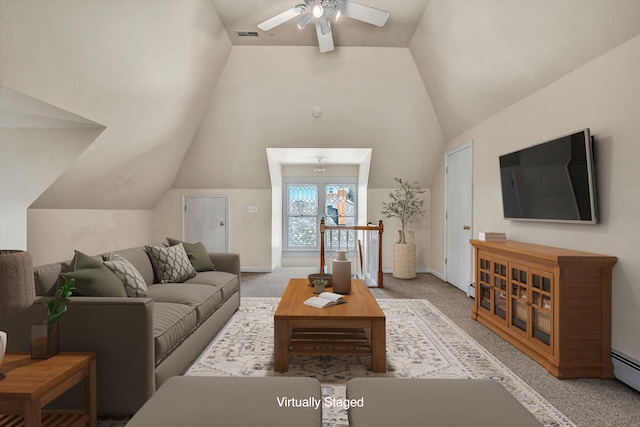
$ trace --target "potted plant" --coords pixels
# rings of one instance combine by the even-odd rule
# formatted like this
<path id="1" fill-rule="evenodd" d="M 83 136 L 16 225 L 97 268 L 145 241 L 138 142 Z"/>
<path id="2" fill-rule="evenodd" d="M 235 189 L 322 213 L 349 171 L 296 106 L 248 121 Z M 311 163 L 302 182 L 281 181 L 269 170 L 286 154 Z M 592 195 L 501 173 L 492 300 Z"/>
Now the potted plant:
<path id="1" fill-rule="evenodd" d="M 75 288 L 75 279 L 72 278 L 66 281 L 55 293 L 54 298 L 44 304 L 47 312 L 47 320 L 40 324 L 32 325 L 31 330 L 31 357 L 34 359 L 46 359 L 58 353 L 59 351 L 59 321 L 67 309 L 66 303 L 70 301 L 69 297 L 72 295 L 72 292 Z"/>
<path id="2" fill-rule="evenodd" d="M 416 247 L 412 232 L 407 232 L 406 228 L 413 220 L 416 215 L 422 215 L 425 213 L 424 206 L 424 200 L 419 196 L 427 191 L 419 187 L 417 183 L 411 183 L 400 178 L 393 178 L 400 184 L 400 188 L 394 190 L 389 193 L 390 203 L 382 202 L 383 208 L 381 212 L 386 218 L 390 218 L 394 217 L 400 219 L 402 228 L 398 232 L 398 237 L 396 242 L 394 242 L 393 259 L 393 277 L 407 279 L 416 277 Z"/>

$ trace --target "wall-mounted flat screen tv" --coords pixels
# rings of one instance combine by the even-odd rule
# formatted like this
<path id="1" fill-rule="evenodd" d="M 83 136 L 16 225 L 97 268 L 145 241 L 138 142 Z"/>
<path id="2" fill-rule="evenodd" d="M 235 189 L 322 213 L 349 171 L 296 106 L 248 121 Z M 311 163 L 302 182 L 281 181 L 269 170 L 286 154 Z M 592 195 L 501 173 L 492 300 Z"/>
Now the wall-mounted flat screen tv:
<path id="1" fill-rule="evenodd" d="M 588 128 L 568 135 L 511 153 L 499 156 L 504 217 L 507 219 L 541 221 L 589 223 L 594 225 L 597 221 L 593 151 L 593 142 Z"/>

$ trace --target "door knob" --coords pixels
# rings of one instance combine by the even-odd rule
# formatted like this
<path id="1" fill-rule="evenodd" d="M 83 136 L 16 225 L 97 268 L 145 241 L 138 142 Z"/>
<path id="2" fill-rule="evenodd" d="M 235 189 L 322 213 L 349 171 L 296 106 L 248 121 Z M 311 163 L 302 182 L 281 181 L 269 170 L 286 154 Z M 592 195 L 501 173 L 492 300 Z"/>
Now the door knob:
<path id="1" fill-rule="evenodd" d="M 463 230 L 470 230 L 470 226 L 465 225 L 464 227 L 463 225 Z"/>
<path id="2" fill-rule="evenodd" d="M 224 226 L 225 224 L 225 222 L 224 221 L 220 221 L 219 225 L 220 223 L 220 226 Z"/>

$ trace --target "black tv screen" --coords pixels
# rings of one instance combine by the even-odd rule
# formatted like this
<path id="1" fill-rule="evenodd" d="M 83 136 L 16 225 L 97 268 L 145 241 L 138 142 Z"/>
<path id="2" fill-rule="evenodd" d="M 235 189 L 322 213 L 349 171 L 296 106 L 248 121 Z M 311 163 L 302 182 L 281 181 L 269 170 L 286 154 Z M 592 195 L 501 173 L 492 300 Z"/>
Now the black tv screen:
<path id="1" fill-rule="evenodd" d="M 499 157 L 503 207 L 505 219 L 589 223 L 597 223 L 592 141 L 588 128 L 578 132 L 508 154 Z"/>

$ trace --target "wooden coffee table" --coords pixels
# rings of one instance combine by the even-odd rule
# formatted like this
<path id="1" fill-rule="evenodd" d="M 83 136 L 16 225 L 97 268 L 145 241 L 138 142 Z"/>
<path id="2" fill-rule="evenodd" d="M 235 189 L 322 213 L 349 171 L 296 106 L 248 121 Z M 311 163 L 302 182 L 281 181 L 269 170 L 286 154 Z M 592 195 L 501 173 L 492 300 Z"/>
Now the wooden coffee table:
<path id="1" fill-rule="evenodd" d="M 345 296 L 347 303 L 320 309 L 304 305 L 304 301 L 314 295 L 312 287 L 308 286 L 308 279 L 291 279 L 285 291 L 274 316 L 275 372 L 287 372 L 290 355 L 370 355 L 372 362 L 372 372 L 386 373 L 386 321 L 385 316 L 370 291 L 362 280 L 353 279 L 351 293 Z"/>

